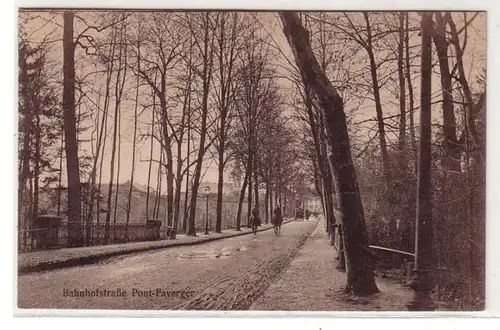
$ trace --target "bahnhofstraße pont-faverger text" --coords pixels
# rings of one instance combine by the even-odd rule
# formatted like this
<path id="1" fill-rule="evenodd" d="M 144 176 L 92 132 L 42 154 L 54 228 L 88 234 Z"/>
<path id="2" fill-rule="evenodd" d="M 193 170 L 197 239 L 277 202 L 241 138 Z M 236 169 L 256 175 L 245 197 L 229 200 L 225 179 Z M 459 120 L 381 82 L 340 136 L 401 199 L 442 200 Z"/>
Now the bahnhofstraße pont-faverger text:
<path id="1" fill-rule="evenodd" d="M 162 288 L 148 289 L 137 289 L 139 288 L 125 289 L 119 288 L 111 290 L 107 289 L 75 289 L 63 289 L 63 296 L 66 297 L 76 298 L 99 297 L 115 297 L 119 298 L 124 297 L 136 297 L 169 298 L 178 298 L 185 299 L 193 297 L 195 291 L 175 290 L 167 290 Z"/>

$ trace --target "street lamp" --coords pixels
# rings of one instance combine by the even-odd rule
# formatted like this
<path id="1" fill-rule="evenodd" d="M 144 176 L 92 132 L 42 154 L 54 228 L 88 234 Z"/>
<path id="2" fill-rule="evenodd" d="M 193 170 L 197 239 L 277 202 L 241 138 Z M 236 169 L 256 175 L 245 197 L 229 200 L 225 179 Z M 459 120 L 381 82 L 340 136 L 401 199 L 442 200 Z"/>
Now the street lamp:
<path id="1" fill-rule="evenodd" d="M 208 229 L 208 206 L 210 190 L 210 187 L 206 186 L 204 189 L 204 190 L 206 197 L 206 205 L 205 222 L 205 235 L 207 235 L 209 234 Z"/>

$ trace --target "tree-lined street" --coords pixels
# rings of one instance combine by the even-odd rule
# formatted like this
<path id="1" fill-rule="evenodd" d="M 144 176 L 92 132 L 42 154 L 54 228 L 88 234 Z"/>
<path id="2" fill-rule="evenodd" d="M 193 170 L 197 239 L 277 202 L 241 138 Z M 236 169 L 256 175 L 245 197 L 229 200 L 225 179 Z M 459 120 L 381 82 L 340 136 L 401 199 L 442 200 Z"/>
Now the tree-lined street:
<path id="1" fill-rule="evenodd" d="M 128 251 L 127 244 L 152 245 L 221 235 L 228 231 L 239 233 L 261 224 L 280 223 L 283 217 L 299 221 L 284 225 L 282 237 L 270 231 L 203 244 L 192 248 L 178 246 L 163 250 L 119 257 L 88 266 L 19 276 L 20 307 L 247 309 L 288 263 L 315 225 L 302 219 L 320 217 L 323 232 L 316 236 L 320 255 L 309 254 L 309 259 L 345 272 L 342 291 L 346 296 L 377 298 L 392 291 L 376 280 L 377 271 L 392 272 L 400 283 L 407 281 L 416 295 L 404 304 L 410 311 L 433 310 L 444 300 L 458 310 L 483 309 L 485 301 L 486 12 L 275 12 L 92 10 L 21 10 L 19 14 L 18 242 L 19 261 L 40 253 L 48 260 L 68 250 L 84 253 L 84 249 Z M 73 297 L 68 293 L 95 286 L 126 287 L 117 297 L 101 297 L 100 290 L 88 291 L 97 297 Z M 149 298 L 155 289 L 169 299 Z M 190 297 L 170 299 L 179 289 Z M 339 256 L 329 257 L 334 245 Z"/>

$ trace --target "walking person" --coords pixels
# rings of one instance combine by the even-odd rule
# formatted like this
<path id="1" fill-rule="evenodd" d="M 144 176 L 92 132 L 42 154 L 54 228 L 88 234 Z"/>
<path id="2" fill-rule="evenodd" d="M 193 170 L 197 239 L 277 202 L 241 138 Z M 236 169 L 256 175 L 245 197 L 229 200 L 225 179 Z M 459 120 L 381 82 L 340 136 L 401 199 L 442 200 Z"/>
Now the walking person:
<path id="1" fill-rule="evenodd" d="M 261 222 L 257 209 L 256 205 L 255 204 L 251 211 L 251 221 L 252 231 L 254 235 L 256 235 L 257 229 L 261 224 Z"/>
<path id="2" fill-rule="evenodd" d="M 281 211 L 281 207 L 279 205 L 274 209 L 273 214 L 273 219 L 272 217 L 273 227 L 275 235 L 279 236 L 280 235 L 280 231 L 283 219 Z"/>

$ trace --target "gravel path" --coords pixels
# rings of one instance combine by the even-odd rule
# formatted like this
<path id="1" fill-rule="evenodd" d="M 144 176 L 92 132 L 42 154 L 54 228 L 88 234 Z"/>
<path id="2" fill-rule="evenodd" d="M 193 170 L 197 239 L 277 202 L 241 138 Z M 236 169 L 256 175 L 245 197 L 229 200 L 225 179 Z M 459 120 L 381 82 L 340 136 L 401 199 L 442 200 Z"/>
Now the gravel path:
<path id="1" fill-rule="evenodd" d="M 321 220 L 313 233 L 287 269 L 269 287 L 262 296 L 253 303 L 250 309 L 255 310 L 271 310 L 322 311 L 407 311 L 405 304 L 413 297 L 410 290 L 388 280 L 377 278 L 377 285 L 381 292 L 369 297 L 356 297 L 344 294 L 343 290 L 346 284 L 346 274 L 336 269 L 336 252 L 333 247 L 329 245 L 327 234 L 324 229 L 324 220 Z"/>

